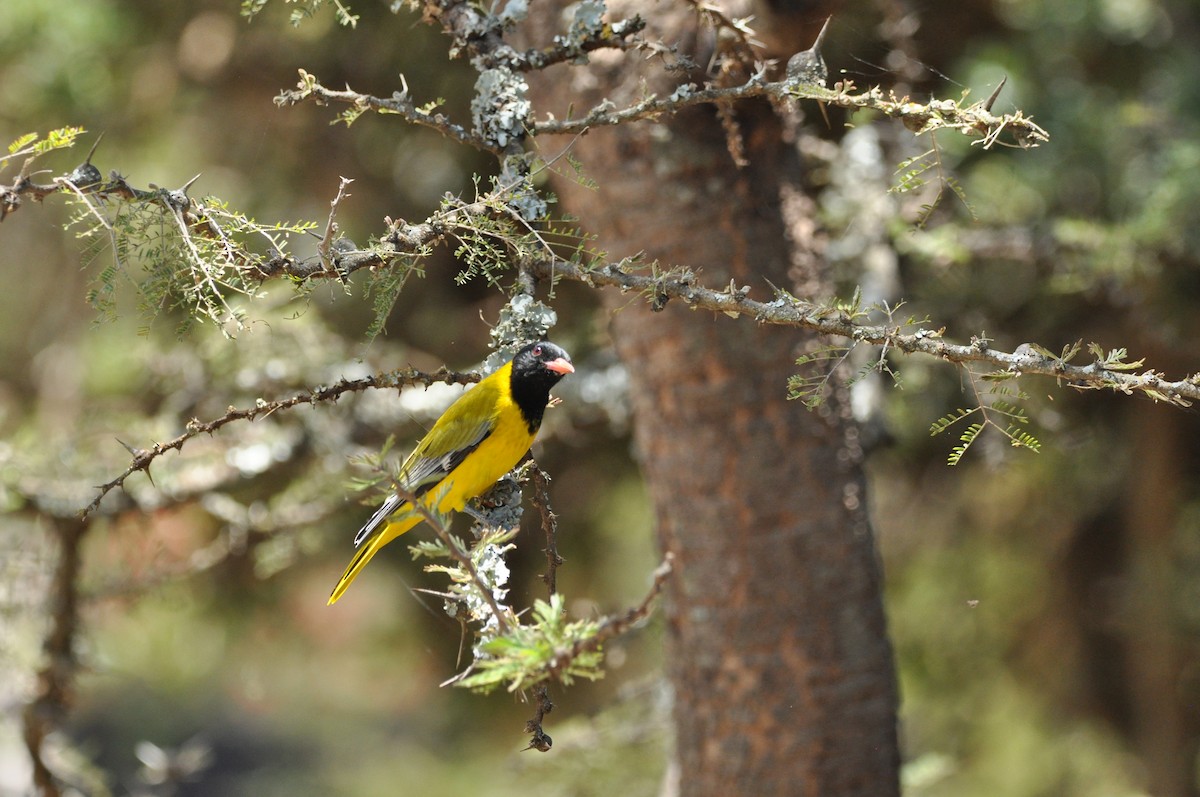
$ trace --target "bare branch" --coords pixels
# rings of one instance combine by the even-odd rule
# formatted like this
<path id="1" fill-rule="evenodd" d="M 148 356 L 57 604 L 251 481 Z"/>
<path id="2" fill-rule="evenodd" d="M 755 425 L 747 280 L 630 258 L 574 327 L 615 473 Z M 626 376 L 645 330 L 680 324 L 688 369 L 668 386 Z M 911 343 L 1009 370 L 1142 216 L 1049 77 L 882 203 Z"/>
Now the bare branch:
<path id="1" fill-rule="evenodd" d="M 546 539 L 546 547 L 544 551 L 547 561 L 547 570 L 541 577 L 551 596 L 557 592 L 557 568 L 564 563 L 557 549 L 557 516 L 550 507 L 548 490 L 550 477 L 531 459 L 528 477 L 534 488 L 531 501 L 541 516 L 541 527 Z"/>
<path id="2" fill-rule="evenodd" d="M 349 196 L 346 190 L 353 179 L 340 177 L 338 190 L 336 196 L 330 203 L 330 212 L 328 217 L 325 231 L 317 247 L 317 251 L 320 261 L 328 267 L 332 262 L 331 253 L 339 227 L 336 221 L 337 212 L 341 202 Z"/>
<path id="3" fill-rule="evenodd" d="M 276 105 L 283 107 L 310 101 L 320 105 L 331 104 L 343 104 L 352 106 L 352 110 L 347 112 L 342 118 L 349 123 L 366 111 L 399 115 L 409 123 L 432 129 L 455 141 L 498 156 L 502 155 L 503 151 L 485 138 L 450 120 L 445 114 L 431 112 L 417 106 L 408 95 L 407 89 L 395 93 L 389 98 L 382 98 L 360 93 L 349 89 L 339 91 L 326 88 L 312 74 L 299 69 L 300 80 L 296 89 L 283 91 L 275 99 Z"/>
<path id="4" fill-rule="evenodd" d="M 635 36 L 645 28 L 645 20 L 636 15 L 628 19 L 608 24 L 598 30 L 576 40 L 560 37 L 544 48 L 528 50 L 522 53 L 505 52 L 502 63 L 515 71 L 531 71 L 544 69 L 552 65 L 580 60 L 589 53 L 606 49 L 626 51 L 639 47 L 642 42 Z M 494 55 L 483 59 L 483 63 L 489 66 L 497 65 L 502 60 Z"/>
<path id="5" fill-rule="evenodd" d="M 409 368 L 384 374 L 379 374 L 353 380 L 343 378 L 331 386 L 318 386 L 307 392 L 284 399 L 267 402 L 261 399 L 252 407 L 238 409 L 231 406 L 224 415 L 204 423 L 195 418 L 188 422 L 186 431 L 166 443 L 154 443 L 150 449 L 131 449 L 134 455 L 130 465 L 117 477 L 98 487 L 99 493 L 90 504 L 81 511 L 80 516 L 84 520 L 97 509 L 105 496 L 114 489 L 122 486 L 128 477 L 139 470 L 149 473 L 150 467 L 158 457 L 172 450 L 180 450 L 187 441 L 201 434 L 213 434 L 227 424 L 241 420 L 252 420 L 302 405 L 315 405 L 322 402 L 335 401 L 344 394 L 376 388 L 397 388 L 443 382 L 447 384 L 468 384 L 479 381 L 478 374 L 444 370 L 428 373 Z"/>
<path id="6" fill-rule="evenodd" d="M 557 549 L 557 517 L 549 503 L 549 477 L 536 462 L 531 460 L 528 477 L 534 488 L 531 500 L 541 517 L 541 527 L 546 540 L 545 552 L 547 561 L 547 570 L 541 577 L 552 597 L 557 591 L 557 569 L 564 562 Z M 555 707 L 550 698 L 547 683 L 541 683 L 534 687 L 535 714 L 526 724 L 525 731 L 530 734 L 530 741 L 527 748 L 545 752 L 551 749 L 554 740 L 543 729 L 543 719 Z"/>

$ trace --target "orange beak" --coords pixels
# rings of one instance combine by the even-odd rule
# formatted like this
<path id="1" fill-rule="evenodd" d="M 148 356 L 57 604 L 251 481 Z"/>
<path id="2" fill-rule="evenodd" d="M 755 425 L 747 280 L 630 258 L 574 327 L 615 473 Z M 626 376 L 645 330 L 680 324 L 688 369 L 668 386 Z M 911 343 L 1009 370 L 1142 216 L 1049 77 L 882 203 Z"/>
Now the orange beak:
<path id="1" fill-rule="evenodd" d="M 569 361 L 561 357 L 551 361 L 544 363 L 545 368 L 553 372 L 564 375 L 570 373 L 574 373 L 575 369 Z"/>

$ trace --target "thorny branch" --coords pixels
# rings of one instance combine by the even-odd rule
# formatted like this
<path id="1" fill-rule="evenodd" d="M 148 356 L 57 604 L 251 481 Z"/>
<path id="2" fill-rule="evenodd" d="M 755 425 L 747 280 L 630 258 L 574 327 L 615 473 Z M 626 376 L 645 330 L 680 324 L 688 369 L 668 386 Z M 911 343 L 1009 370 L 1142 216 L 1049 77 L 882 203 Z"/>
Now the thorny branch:
<path id="1" fill-rule="evenodd" d="M 317 254 L 321 262 L 332 262 L 331 251 L 336 242 L 339 226 L 336 221 L 336 217 L 339 206 L 349 195 L 346 189 L 354 180 L 341 176 L 337 193 L 330 205 L 330 211 L 324 233 L 317 247 Z"/>
<path id="2" fill-rule="evenodd" d="M 618 109 L 606 101 L 577 118 L 537 120 L 528 131 L 531 135 L 580 134 L 593 127 L 618 125 L 641 120 L 655 120 L 702 104 L 720 105 L 759 97 L 811 99 L 850 109 L 870 109 L 899 120 L 913 132 L 922 133 L 948 128 L 979 139 L 986 149 L 998 143 L 1006 131 L 1020 147 L 1034 147 L 1049 141 L 1049 134 L 1020 111 L 996 116 L 982 102 L 966 106 L 955 100 L 933 100 L 923 104 L 875 86 L 857 94 L 851 81 L 840 82 L 832 89 L 786 81 L 768 81 L 761 70 L 740 85 L 729 87 L 700 87 L 690 83 L 680 86 L 668 97 L 650 94 L 630 106 Z M 413 104 L 405 98 L 380 98 L 348 90 L 342 91 L 327 89 L 313 76 L 301 70 L 300 89 L 282 93 L 277 100 L 280 104 L 293 104 L 308 99 L 324 103 L 344 103 L 360 109 L 402 114 L 413 123 L 436 128 L 451 139 L 500 156 L 500 150 L 483 136 L 450 124 L 443 115 L 420 114 L 409 110 Z"/>
<path id="3" fill-rule="evenodd" d="M 674 553 L 667 552 L 659 566 L 653 571 L 651 587 L 640 603 L 620 615 L 607 617 L 601 622 L 593 635 L 574 643 L 571 647 L 556 655 L 546 668 L 547 679 L 536 686 L 534 691 L 538 702 L 534 717 L 527 722 L 525 730 L 532 735 L 528 748 L 542 752 L 550 750 L 553 743 L 551 737 L 542 730 L 541 721 L 554 707 L 548 696 L 547 681 L 555 679 L 577 659 L 585 654 L 598 650 L 609 640 L 623 635 L 650 615 L 653 602 L 662 591 L 674 568 Z"/>
<path id="4" fill-rule="evenodd" d="M 135 472 L 143 471 L 148 473 L 153 462 L 160 456 L 171 450 L 180 450 L 187 441 L 201 434 L 212 434 L 229 423 L 241 420 L 252 420 L 302 405 L 315 405 L 322 402 L 335 401 L 344 394 L 376 388 L 398 388 L 443 382 L 447 384 L 468 384 L 479 381 L 479 374 L 443 370 L 428 373 L 411 368 L 352 380 L 344 378 L 329 386 L 318 386 L 309 391 L 284 399 L 272 401 L 259 400 L 253 407 L 241 408 L 230 407 L 225 414 L 215 419 L 204 422 L 194 419 L 188 422 L 186 431 L 166 443 L 155 443 L 150 449 L 138 449 L 127 446 L 134 457 L 124 472 L 108 482 L 97 487 L 99 492 L 91 503 L 80 512 L 81 519 L 87 519 L 99 506 L 104 497 L 115 488 L 123 486 L 126 479 Z"/>
<path id="5" fill-rule="evenodd" d="M 653 571 L 651 587 L 640 603 L 618 616 L 607 617 L 600 625 L 594 635 L 576 643 L 550 666 L 550 675 L 555 675 L 572 660 L 587 652 L 596 650 L 609 640 L 625 634 L 635 625 L 649 616 L 653 602 L 661 592 L 674 567 L 674 553 L 667 552 L 659 566 Z"/>
<path id="6" fill-rule="evenodd" d="M 275 99 L 275 104 L 282 107 L 295 105 L 305 101 L 311 101 L 319 105 L 344 104 L 352 106 L 353 110 L 347 120 L 351 120 L 357 113 L 368 111 L 399 115 L 407 122 L 435 130 L 451 140 L 489 152 L 498 156 L 502 154 L 500 149 L 461 125 L 454 123 L 444 114 L 431 112 L 417 106 L 409 96 L 406 83 L 401 91 L 394 92 L 390 98 L 382 98 L 360 93 L 349 89 L 341 90 L 329 89 L 320 84 L 317 78 L 304 70 L 299 69 L 300 80 L 297 89 L 283 91 Z"/>
<path id="7" fill-rule="evenodd" d="M 534 488 L 532 502 L 541 517 L 541 526 L 546 542 L 545 552 L 547 561 L 547 570 L 541 577 L 550 595 L 557 593 L 557 568 L 564 563 L 557 549 L 557 516 L 553 511 L 549 502 L 549 476 L 533 461 L 529 473 L 529 479 Z"/>
<path id="8" fill-rule="evenodd" d="M 534 488 L 531 500 L 541 518 L 541 527 L 546 540 L 545 552 L 547 561 L 547 570 L 541 577 L 547 587 L 548 592 L 552 597 L 557 591 L 557 569 L 564 562 L 557 549 L 557 516 L 552 510 L 549 500 L 549 476 L 533 461 L 528 476 Z M 548 684 L 542 683 L 534 687 L 535 714 L 526 724 L 525 731 L 531 735 L 528 748 L 544 752 L 549 751 L 553 743 L 552 738 L 543 729 L 542 722 L 546 714 L 553 710 L 554 705 L 549 696 Z"/>
<path id="9" fill-rule="evenodd" d="M 630 272 L 618 262 L 591 269 L 570 262 L 546 260 L 529 266 L 537 277 L 549 279 L 570 279 L 595 287 L 614 287 L 624 291 L 637 291 L 650 296 L 659 310 L 671 299 L 677 299 L 692 308 L 722 313 L 736 318 L 745 315 L 760 323 L 811 329 L 822 334 L 849 338 L 855 342 L 885 346 L 909 354 L 924 354 L 957 364 L 984 363 L 1009 373 L 1048 376 L 1061 380 L 1078 389 L 1109 389 L 1129 395 L 1138 393 L 1155 400 L 1185 406 L 1200 399 L 1200 373 L 1173 382 L 1152 369 L 1139 373 L 1108 367 L 1099 359 L 1086 366 L 1074 365 L 1061 358 L 1042 353 L 1036 345 L 1024 344 L 1011 353 L 990 348 L 986 339 L 976 338 L 969 344 L 954 344 L 943 339 L 943 330 L 922 329 L 907 334 L 896 326 L 862 324 L 843 311 L 806 301 L 780 291 L 772 302 L 760 302 L 748 298 L 749 286 L 718 291 L 699 285 L 693 272 L 676 271 L 652 277 Z"/>
<path id="10" fill-rule="evenodd" d="M 1138 374 L 1107 368 L 1098 362 L 1081 367 L 1030 350 L 1010 353 L 990 348 L 981 339 L 966 345 L 945 342 L 940 331 L 924 330 L 906 334 L 893 327 L 862 324 L 845 315 L 783 293 L 771 302 L 759 302 L 748 298 L 749 287 L 718 292 L 698 284 L 694 274 L 681 271 L 651 277 L 631 272 L 619 263 L 589 268 L 559 259 L 531 262 L 524 268 L 540 279 L 568 279 L 594 286 L 640 291 L 656 298 L 656 309 L 671 299 L 678 299 L 692 307 L 736 316 L 746 314 L 761 323 L 808 328 L 821 333 L 847 337 L 857 342 L 884 345 L 909 354 L 925 354 L 959 364 L 974 362 L 986 363 L 1006 371 L 1064 379 L 1078 389 L 1110 389 L 1129 394 L 1138 393 L 1180 405 L 1200 400 L 1200 374 L 1173 381 L 1152 369 Z M 401 220 L 393 222 L 391 231 L 373 249 L 344 253 L 339 264 L 339 277 L 362 268 L 387 267 L 394 259 L 436 243 L 458 225 L 467 224 L 472 216 L 491 212 L 485 202 L 464 203 L 436 213 L 424 222 L 410 223 Z M 263 272 L 263 276 L 286 275 L 302 278 L 331 276 L 323 269 L 309 269 L 294 261 L 277 263 L 278 271 Z M 137 457 L 126 474 L 101 489 L 107 492 L 135 470 L 144 470 Z M 247 410 L 253 416 L 261 411 Z M 94 510 L 97 500 L 86 512 Z"/>
<path id="11" fill-rule="evenodd" d="M 981 103 L 965 106 L 954 100 L 932 100 L 925 105 L 875 86 L 861 93 L 853 93 L 854 85 L 849 81 L 838 83 L 832 90 L 810 85 L 796 85 L 786 81 L 767 82 L 760 71 L 741 86 L 700 88 L 692 85 L 679 87 L 670 97 L 662 98 L 652 94 L 627 108 L 615 109 L 609 104 L 598 105 L 582 117 L 562 120 L 549 119 L 535 123 L 532 132 L 539 135 L 579 133 L 591 127 L 615 125 L 646 119 L 657 119 L 697 105 L 726 103 L 758 97 L 812 99 L 849 109 L 871 109 L 898 120 L 915 133 L 930 132 L 945 128 L 954 129 L 967 136 L 978 137 L 985 149 L 997 144 L 1005 131 L 1011 134 L 1016 145 L 1027 148 L 1049 141 L 1049 134 L 1021 112 L 996 116 Z"/>

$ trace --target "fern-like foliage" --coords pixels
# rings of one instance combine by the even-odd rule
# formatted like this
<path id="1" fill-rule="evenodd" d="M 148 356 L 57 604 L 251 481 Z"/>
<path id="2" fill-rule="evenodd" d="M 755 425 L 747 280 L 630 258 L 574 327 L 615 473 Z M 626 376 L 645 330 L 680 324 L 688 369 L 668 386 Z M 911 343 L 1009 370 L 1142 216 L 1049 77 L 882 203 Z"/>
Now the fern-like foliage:
<path id="1" fill-rule="evenodd" d="M 981 402 L 971 409 L 960 408 L 931 423 L 930 436 L 940 435 L 968 419 L 973 419 L 963 429 L 959 436 L 959 443 L 951 449 L 947 461 L 950 466 L 957 466 L 987 427 L 994 428 L 1006 437 L 1013 447 L 1026 449 L 1036 453 L 1040 451 L 1041 443 L 1036 437 L 1025 429 L 1030 421 L 1026 411 L 1017 402 L 1027 401 L 1030 397 L 1022 391 L 996 383 L 985 393 L 991 400 L 983 401 L 972 379 L 972 387 Z"/>
<path id="2" fill-rule="evenodd" d="M 462 263 L 462 268 L 455 278 L 456 283 L 460 285 L 477 278 L 483 278 L 489 285 L 498 286 L 500 277 L 506 271 L 508 246 L 523 249 L 527 245 L 526 236 L 518 233 L 508 220 L 494 217 L 478 216 L 456 228 L 455 233 L 460 242 L 454 253 L 456 258 Z"/>
<path id="3" fill-rule="evenodd" d="M 896 168 L 897 182 L 889 189 L 889 193 L 902 194 L 914 193 L 928 186 L 931 173 L 937 186 L 932 199 L 922 205 L 916 220 L 916 228 L 921 229 L 925 228 L 933 214 L 941 204 L 948 190 L 956 197 L 967 211 L 973 221 L 977 221 L 978 217 L 963 188 L 957 180 L 945 167 L 940 147 L 937 142 L 936 133 L 930 132 L 931 147 L 924 152 L 901 162 Z"/>
<path id="4" fill-rule="evenodd" d="M 288 5 L 294 6 L 289 15 L 289 21 L 295 28 L 306 20 L 315 16 L 321 8 L 327 4 L 333 6 L 335 18 L 339 24 L 346 27 L 355 28 L 360 17 L 352 13 L 348 4 L 340 0 L 287 0 Z M 248 19 L 252 19 L 264 9 L 270 0 L 243 0 L 241 7 L 241 14 Z"/>
<path id="5" fill-rule="evenodd" d="M 549 602 L 536 600 L 530 612 L 519 617 L 505 602 L 509 572 L 503 556 L 515 547 L 510 543 L 520 529 L 485 529 L 470 547 L 458 537 L 440 534 L 436 539 L 424 540 L 409 546 L 414 559 L 434 560 L 423 569 L 446 576 L 448 586 L 435 594 L 443 599 L 445 612 L 474 631 L 473 662 L 451 682 L 458 686 L 486 693 L 502 685 L 513 693 L 553 679 L 567 685 L 577 678 L 597 679 L 602 677 L 602 653 L 596 638 L 601 625 L 595 620 L 568 621 L 562 594 L 552 594 Z"/>
<path id="6" fill-rule="evenodd" d="M 0 155 L 0 170 L 2 170 L 7 161 L 19 158 L 36 158 L 55 150 L 72 147 L 80 135 L 86 132 L 85 128 L 74 126 L 69 126 L 50 131 L 43 137 L 35 132 L 24 134 L 10 143 L 7 148 L 7 154 Z"/>
<path id="7" fill-rule="evenodd" d="M 366 331 L 367 340 L 373 340 L 383 332 L 388 318 L 410 276 L 424 276 L 423 259 L 432 251 L 426 248 L 416 256 L 396 260 L 390 268 L 372 270 L 363 286 L 367 297 L 371 299 L 373 318 Z"/>
<path id="8" fill-rule="evenodd" d="M 889 360 L 887 346 L 865 347 L 859 341 L 846 345 L 825 345 L 801 355 L 795 363 L 808 371 L 788 377 L 788 400 L 800 400 L 810 411 L 822 405 L 827 396 L 830 381 L 837 369 L 848 362 L 854 369 L 846 379 L 845 386 L 851 387 L 874 374 L 885 375 L 895 386 L 901 386 L 899 374 L 893 369 Z M 815 316 L 842 315 L 854 321 L 871 319 L 880 320 L 899 331 L 925 324 L 928 320 L 910 316 L 899 322 L 897 315 L 903 303 L 893 306 L 885 302 L 869 305 L 863 305 L 861 289 L 857 286 L 849 299 L 834 298 L 818 304 L 812 311 Z M 777 300 L 796 301 L 787 291 L 776 289 Z"/>
<path id="9" fill-rule="evenodd" d="M 119 285 L 136 291 L 138 308 L 147 326 L 165 313 L 176 317 L 178 334 L 186 333 L 197 320 L 209 320 L 231 336 L 244 327 L 247 318 L 243 302 L 256 298 L 263 268 L 271 259 L 286 254 L 292 236 L 309 234 L 316 226 L 316 222 L 284 222 L 260 223 L 212 196 L 193 201 L 182 192 L 156 188 L 123 202 L 103 201 L 83 192 L 71 195 L 76 211 L 68 224 L 85 243 L 85 262 L 94 262 L 107 246 L 113 260 L 98 272 L 86 296 L 104 319 L 113 316 Z"/>
<path id="10" fill-rule="evenodd" d="M 799 400 L 809 410 L 819 407 L 825 400 L 826 388 L 834 372 L 847 359 L 854 346 L 827 345 L 802 355 L 795 362 L 805 371 L 788 377 L 788 400 Z M 865 374 L 860 371 L 855 377 L 861 379 Z"/>
<path id="11" fill-rule="evenodd" d="M 532 608 L 530 622 L 515 625 L 505 634 L 491 639 L 481 647 L 482 656 L 477 658 L 470 671 L 457 681 L 456 685 L 486 693 L 503 684 L 508 692 L 517 692 L 551 680 L 567 685 L 580 678 L 596 680 L 603 676 L 602 666 L 603 656 L 601 649 L 586 644 L 598 633 L 599 625 L 595 620 L 569 620 L 565 608 L 565 601 L 561 593 L 551 596 L 549 601 L 536 600 Z"/>

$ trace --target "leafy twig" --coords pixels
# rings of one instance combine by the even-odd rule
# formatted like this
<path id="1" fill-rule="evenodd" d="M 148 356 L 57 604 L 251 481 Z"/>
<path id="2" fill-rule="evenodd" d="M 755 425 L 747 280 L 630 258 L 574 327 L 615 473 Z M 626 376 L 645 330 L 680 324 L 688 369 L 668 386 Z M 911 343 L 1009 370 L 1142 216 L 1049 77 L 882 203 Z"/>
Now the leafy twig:
<path id="1" fill-rule="evenodd" d="M 930 431 L 931 436 L 939 435 L 963 420 L 975 416 L 981 420 L 970 423 L 960 435 L 960 443 L 953 447 L 948 457 L 948 464 L 954 466 L 960 463 L 968 450 L 986 428 L 992 427 L 1005 436 L 1013 447 L 1026 448 L 1036 453 L 1040 451 L 1040 442 L 1033 434 L 1021 430 L 1019 426 L 1029 424 L 1028 414 L 1020 407 L 1007 399 L 1023 401 L 1028 399 L 1028 394 L 995 384 L 987 392 L 993 397 L 989 403 L 980 392 L 977 380 L 981 378 L 991 382 L 1005 381 L 997 376 L 985 374 L 981 376 L 965 365 L 961 367 L 967 375 L 970 388 L 975 397 L 975 406 L 971 409 L 960 408 L 955 412 L 946 415 L 931 424 Z M 1007 423 L 1002 423 L 998 418 L 1007 419 Z"/>
<path id="2" fill-rule="evenodd" d="M 506 612 L 502 611 L 494 595 L 495 586 L 486 582 L 481 576 L 470 555 L 464 550 L 459 540 L 451 535 L 442 517 L 426 506 L 424 501 L 410 491 L 406 490 L 393 477 L 393 490 L 401 498 L 407 501 L 434 531 L 448 553 L 469 577 L 479 593 L 483 598 L 496 622 L 496 627 L 499 634 L 507 633 L 509 626 Z M 441 496 L 434 496 L 432 503 L 436 505 Z"/>
<path id="3" fill-rule="evenodd" d="M 563 595 L 555 593 L 548 601 L 535 601 L 532 611 L 533 623 L 514 623 L 510 633 L 490 640 L 483 648 L 489 657 L 477 659 L 468 670 L 453 679 L 457 685 L 485 692 L 503 683 L 511 693 L 553 681 L 569 685 L 575 678 L 600 678 L 600 650 L 605 642 L 627 632 L 635 625 L 649 616 L 652 602 L 659 594 L 672 570 L 673 554 L 668 553 L 654 573 L 651 588 L 641 602 L 620 615 L 607 617 L 598 622 L 586 620 L 566 622 Z"/>

